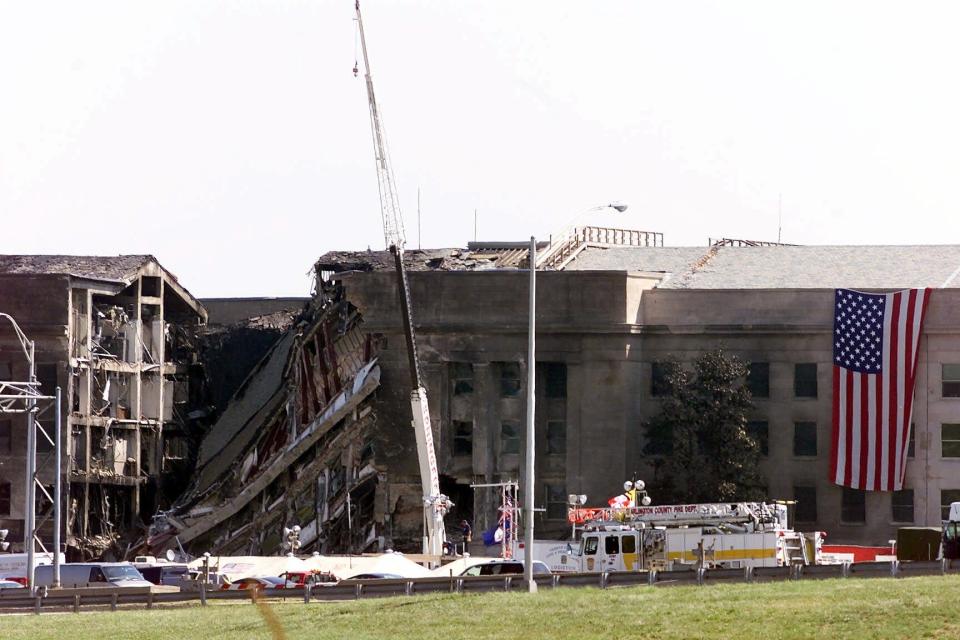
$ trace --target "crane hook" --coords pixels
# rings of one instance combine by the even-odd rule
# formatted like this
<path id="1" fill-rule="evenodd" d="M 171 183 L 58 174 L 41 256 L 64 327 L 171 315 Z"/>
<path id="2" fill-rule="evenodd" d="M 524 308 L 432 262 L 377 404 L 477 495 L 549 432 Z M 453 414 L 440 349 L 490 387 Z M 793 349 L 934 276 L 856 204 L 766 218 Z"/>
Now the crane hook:
<path id="1" fill-rule="evenodd" d="M 359 72 L 358 66 L 358 62 L 357 64 L 356 60 L 352 70 L 353 72 L 354 77 L 357 77 Z"/>

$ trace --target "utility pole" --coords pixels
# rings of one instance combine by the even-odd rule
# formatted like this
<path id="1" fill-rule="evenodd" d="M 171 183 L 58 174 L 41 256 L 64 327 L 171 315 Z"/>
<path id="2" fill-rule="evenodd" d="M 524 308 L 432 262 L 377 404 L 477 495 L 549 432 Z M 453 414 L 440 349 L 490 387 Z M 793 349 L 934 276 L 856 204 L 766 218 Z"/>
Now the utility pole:
<path id="1" fill-rule="evenodd" d="M 525 527 L 524 542 L 525 546 L 524 561 L 524 578 L 527 583 L 529 592 L 534 593 L 538 590 L 533 577 L 534 521 L 534 512 L 535 491 L 534 487 L 535 437 L 535 331 L 536 265 L 536 239 L 531 235 L 529 253 L 529 317 L 527 371 L 526 444 L 524 491 L 524 506 Z"/>

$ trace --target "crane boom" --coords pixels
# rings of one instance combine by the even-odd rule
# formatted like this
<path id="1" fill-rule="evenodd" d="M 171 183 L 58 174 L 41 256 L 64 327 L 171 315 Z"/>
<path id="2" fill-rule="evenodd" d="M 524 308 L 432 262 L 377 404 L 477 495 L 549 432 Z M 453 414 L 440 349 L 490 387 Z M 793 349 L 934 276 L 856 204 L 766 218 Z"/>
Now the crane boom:
<path id="1" fill-rule="evenodd" d="M 367 93 L 378 180 L 385 244 L 394 256 L 403 322 L 407 345 L 411 380 L 410 403 L 422 484 L 425 530 L 423 552 L 435 556 L 441 555 L 446 536 L 443 519 L 451 503 L 440 491 L 438 471 L 426 391 L 422 384 L 414 330 L 409 286 L 403 262 L 405 235 L 400 208 L 372 80 L 359 2 L 355 0 L 356 15 L 362 48 Z"/>
<path id="2" fill-rule="evenodd" d="M 387 147 L 379 110 L 376 100 L 362 20 L 360 11 L 359 0 L 355 0 L 355 7 L 363 57 L 369 111 L 373 141 L 385 242 L 386 248 L 395 246 L 402 251 L 405 245 L 405 233 L 398 196 L 387 152 Z"/>

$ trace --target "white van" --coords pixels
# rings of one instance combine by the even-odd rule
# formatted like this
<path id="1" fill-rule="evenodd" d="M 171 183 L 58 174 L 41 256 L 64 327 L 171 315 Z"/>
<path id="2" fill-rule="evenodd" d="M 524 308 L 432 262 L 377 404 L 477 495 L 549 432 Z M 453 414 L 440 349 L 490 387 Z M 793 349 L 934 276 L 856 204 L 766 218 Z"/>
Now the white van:
<path id="1" fill-rule="evenodd" d="M 132 564 L 125 562 L 117 563 L 68 563 L 60 566 L 61 587 L 66 588 L 89 587 L 148 587 L 152 586 Z M 36 566 L 35 581 L 36 586 L 44 586 L 51 587 L 53 583 L 53 565 Z"/>

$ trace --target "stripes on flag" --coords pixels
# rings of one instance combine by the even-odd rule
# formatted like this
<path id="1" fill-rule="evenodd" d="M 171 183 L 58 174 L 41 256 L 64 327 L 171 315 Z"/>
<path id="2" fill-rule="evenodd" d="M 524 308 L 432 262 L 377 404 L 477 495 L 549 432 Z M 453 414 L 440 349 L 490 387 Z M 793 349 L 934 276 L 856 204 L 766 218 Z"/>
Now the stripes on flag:
<path id="1" fill-rule="evenodd" d="M 913 289 L 884 294 L 871 294 L 838 288 L 835 293 L 832 425 L 833 429 L 830 478 L 838 485 L 872 491 L 896 491 L 902 488 L 905 474 L 907 447 L 910 433 L 918 347 L 931 289 Z"/>

